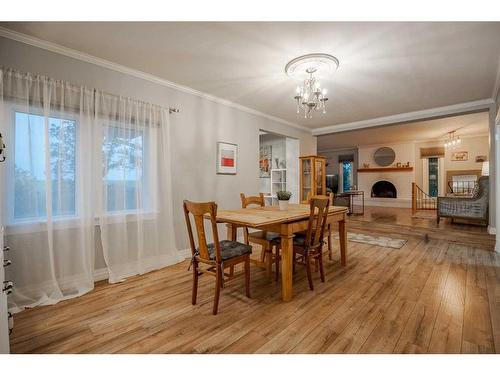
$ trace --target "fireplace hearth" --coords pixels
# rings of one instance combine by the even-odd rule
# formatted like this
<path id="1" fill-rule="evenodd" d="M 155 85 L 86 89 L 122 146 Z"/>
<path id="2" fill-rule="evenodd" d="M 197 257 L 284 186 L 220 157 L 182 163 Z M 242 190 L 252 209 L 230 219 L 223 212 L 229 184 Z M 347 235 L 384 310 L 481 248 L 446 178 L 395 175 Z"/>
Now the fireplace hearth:
<path id="1" fill-rule="evenodd" d="M 371 192 L 371 197 L 378 198 L 397 198 L 397 192 L 396 188 L 391 182 L 383 180 L 384 181 L 379 181 L 375 183 L 372 187 Z"/>

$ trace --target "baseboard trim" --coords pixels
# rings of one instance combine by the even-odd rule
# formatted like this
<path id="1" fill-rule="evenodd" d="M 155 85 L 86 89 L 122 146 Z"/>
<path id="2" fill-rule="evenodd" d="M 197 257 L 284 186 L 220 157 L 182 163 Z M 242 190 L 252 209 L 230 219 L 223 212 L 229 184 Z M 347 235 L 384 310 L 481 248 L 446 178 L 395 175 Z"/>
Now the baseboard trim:
<path id="1" fill-rule="evenodd" d="M 109 278 L 109 274 L 107 268 L 102 268 L 100 269 L 94 270 L 93 274 L 94 282 L 96 282 L 106 280 Z"/>
<path id="2" fill-rule="evenodd" d="M 190 248 L 186 248 L 186 249 L 179 250 L 180 255 L 184 258 L 186 259 L 191 258 L 192 254 L 191 255 L 191 250 Z"/>

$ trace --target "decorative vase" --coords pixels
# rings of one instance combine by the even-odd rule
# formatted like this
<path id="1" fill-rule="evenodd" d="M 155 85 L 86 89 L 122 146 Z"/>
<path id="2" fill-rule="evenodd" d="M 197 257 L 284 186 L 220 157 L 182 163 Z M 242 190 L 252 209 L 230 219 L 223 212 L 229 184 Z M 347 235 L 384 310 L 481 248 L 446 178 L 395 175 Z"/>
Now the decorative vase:
<path id="1" fill-rule="evenodd" d="M 279 209 L 282 211 L 284 211 L 288 210 L 289 202 L 288 200 L 278 200 L 279 205 Z"/>

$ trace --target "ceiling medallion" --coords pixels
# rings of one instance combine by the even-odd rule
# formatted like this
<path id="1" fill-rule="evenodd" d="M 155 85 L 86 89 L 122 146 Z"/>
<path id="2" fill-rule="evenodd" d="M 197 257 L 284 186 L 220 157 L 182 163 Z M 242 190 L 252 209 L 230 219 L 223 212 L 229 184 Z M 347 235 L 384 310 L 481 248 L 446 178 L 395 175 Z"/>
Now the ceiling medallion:
<path id="1" fill-rule="evenodd" d="M 305 118 L 312 118 L 313 111 L 320 111 L 326 114 L 327 89 L 321 87 L 318 77 L 326 77 L 334 73 L 337 69 L 339 65 L 339 60 L 335 57 L 331 55 L 322 53 L 314 53 L 297 57 L 292 60 L 286 65 L 285 70 L 286 74 L 290 77 L 302 80 L 302 86 L 297 86 L 295 98 L 298 115 L 302 110 Z"/>

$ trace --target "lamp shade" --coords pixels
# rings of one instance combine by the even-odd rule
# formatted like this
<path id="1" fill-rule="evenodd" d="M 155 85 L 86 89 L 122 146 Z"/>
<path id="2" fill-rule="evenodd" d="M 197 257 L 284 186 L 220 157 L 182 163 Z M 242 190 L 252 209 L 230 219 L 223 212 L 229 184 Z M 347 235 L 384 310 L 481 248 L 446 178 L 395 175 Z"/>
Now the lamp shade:
<path id="1" fill-rule="evenodd" d="M 482 176 L 489 176 L 489 161 L 484 161 L 482 165 Z"/>

